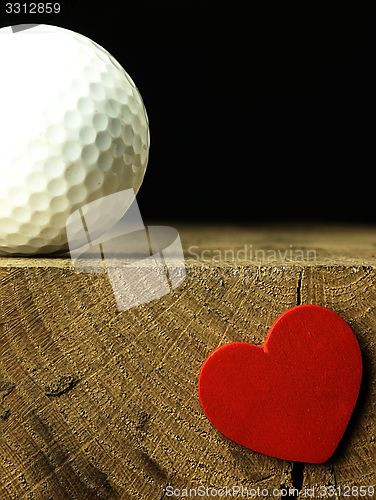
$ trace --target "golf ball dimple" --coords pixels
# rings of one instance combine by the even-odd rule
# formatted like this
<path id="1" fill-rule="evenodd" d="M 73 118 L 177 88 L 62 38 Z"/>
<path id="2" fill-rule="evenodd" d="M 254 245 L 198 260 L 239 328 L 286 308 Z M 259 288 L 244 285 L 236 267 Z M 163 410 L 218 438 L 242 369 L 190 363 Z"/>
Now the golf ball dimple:
<path id="1" fill-rule="evenodd" d="M 0 86 L 0 254 L 35 255 L 68 251 L 66 223 L 71 214 L 85 205 L 108 195 L 132 188 L 136 195 L 143 180 L 148 161 L 150 140 L 148 118 L 141 96 L 133 81 L 116 59 L 103 48 L 83 35 L 59 27 L 39 25 L 14 34 L 10 27 L 0 29 L 0 60 L 2 71 Z M 123 214 L 128 207 L 124 206 Z"/>

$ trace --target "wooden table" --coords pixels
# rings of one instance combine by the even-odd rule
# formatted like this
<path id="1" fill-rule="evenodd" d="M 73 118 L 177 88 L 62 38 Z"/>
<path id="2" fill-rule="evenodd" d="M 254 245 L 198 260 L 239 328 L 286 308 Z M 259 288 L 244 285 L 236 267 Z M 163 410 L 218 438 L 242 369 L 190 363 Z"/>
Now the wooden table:
<path id="1" fill-rule="evenodd" d="M 242 225 L 188 224 L 158 221 L 146 225 L 169 225 L 179 230 L 184 251 L 187 276 L 181 286 L 157 300 L 123 311 L 118 310 L 107 274 L 85 274 L 75 270 L 68 256 L 52 258 L 0 258 L 0 499 L 148 499 L 177 498 L 165 495 L 168 484 L 175 489 L 241 487 L 267 489 L 297 488 L 304 499 L 305 488 L 316 487 L 315 498 L 319 497 L 319 487 L 376 486 L 375 416 L 376 304 L 375 272 L 376 266 L 376 228 L 332 225 L 246 226 Z M 198 375 L 205 357 L 218 346 L 235 340 L 261 344 L 273 322 L 283 311 L 296 305 L 309 303 L 321 305 L 335 311 L 352 327 L 361 347 L 364 365 L 364 375 L 358 403 L 345 435 L 332 459 L 323 465 L 293 463 L 264 456 L 244 448 L 221 435 L 206 418 L 199 403 L 197 389 Z"/>

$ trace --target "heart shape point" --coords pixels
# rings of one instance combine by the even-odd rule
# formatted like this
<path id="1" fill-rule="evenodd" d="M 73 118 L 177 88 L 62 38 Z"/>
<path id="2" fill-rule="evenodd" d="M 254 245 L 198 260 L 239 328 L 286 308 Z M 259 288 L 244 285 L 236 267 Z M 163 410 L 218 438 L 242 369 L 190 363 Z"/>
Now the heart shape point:
<path id="1" fill-rule="evenodd" d="M 235 442 L 254 451 L 280 459 L 318 464 L 326 462 L 333 454 L 345 431 L 357 401 L 362 377 L 362 359 L 358 341 L 348 324 L 333 311 L 317 305 L 299 305 L 284 312 L 273 324 L 263 344 L 258 346 L 243 342 L 234 342 L 217 347 L 205 360 L 200 371 L 198 389 L 200 402 L 205 414 L 214 426 L 224 435 Z"/>

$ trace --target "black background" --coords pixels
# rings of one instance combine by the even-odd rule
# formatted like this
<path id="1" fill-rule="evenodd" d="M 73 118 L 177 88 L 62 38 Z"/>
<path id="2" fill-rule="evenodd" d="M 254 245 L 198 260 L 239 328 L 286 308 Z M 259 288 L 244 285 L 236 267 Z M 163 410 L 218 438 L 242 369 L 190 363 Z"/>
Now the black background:
<path id="1" fill-rule="evenodd" d="M 327 2 L 261 2 L 145 2 L 79 0 L 66 16 L 49 22 L 81 33 L 103 46 L 120 62 L 136 83 L 144 100 L 150 120 L 151 145 L 149 165 L 137 199 L 144 219 L 248 222 L 293 220 L 306 221 L 342 221 L 360 223 L 376 223 L 375 198 L 375 108 L 376 2 L 333 1 Z"/>

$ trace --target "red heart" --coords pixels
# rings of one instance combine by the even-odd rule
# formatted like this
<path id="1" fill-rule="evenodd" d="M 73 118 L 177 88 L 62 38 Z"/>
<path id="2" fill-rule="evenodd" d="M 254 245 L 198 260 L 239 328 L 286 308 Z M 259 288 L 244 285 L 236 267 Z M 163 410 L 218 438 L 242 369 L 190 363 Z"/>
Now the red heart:
<path id="1" fill-rule="evenodd" d="M 234 342 L 216 348 L 204 362 L 199 375 L 199 399 L 206 416 L 220 432 L 238 444 L 264 454 L 285 460 L 314 463 L 323 463 L 331 457 L 344 433 L 356 403 L 362 376 L 362 360 L 359 345 L 355 336 L 348 324 L 334 312 L 316 305 L 300 305 L 287 310 L 274 322 L 263 345 L 257 346 L 244 342 Z"/>

